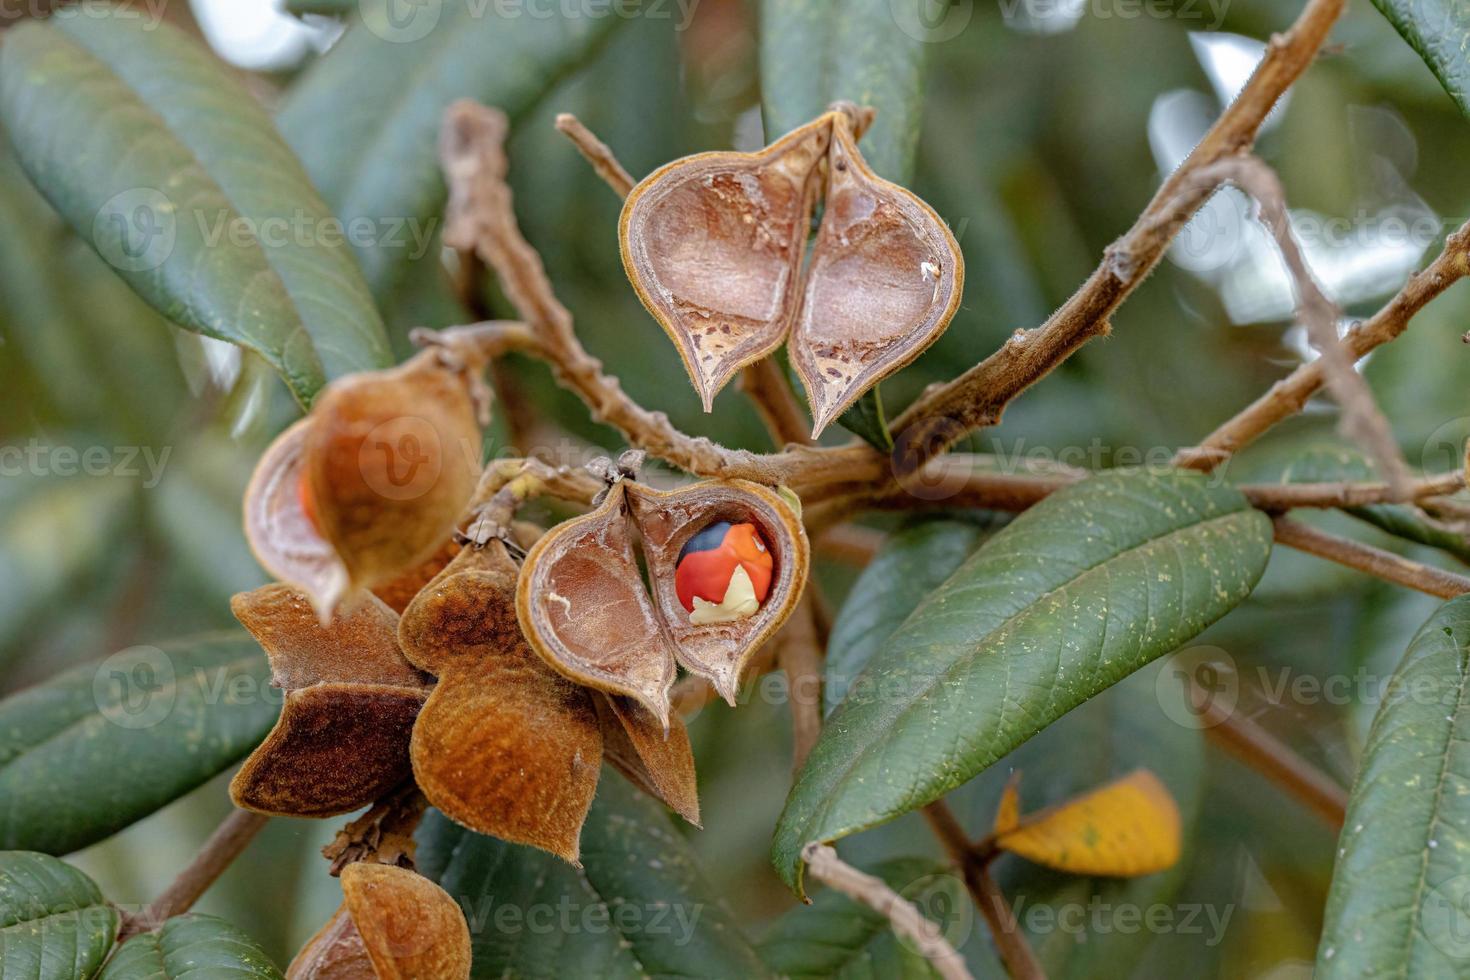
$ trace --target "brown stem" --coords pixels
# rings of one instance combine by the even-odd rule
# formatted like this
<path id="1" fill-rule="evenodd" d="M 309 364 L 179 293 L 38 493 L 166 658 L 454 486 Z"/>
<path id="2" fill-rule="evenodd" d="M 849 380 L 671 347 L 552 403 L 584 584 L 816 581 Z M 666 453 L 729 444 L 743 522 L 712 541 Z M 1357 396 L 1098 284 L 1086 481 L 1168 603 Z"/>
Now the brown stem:
<path id="1" fill-rule="evenodd" d="M 621 199 L 627 197 L 636 183 L 629 173 L 617 159 L 610 147 L 598 138 L 573 114 L 563 113 L 556 116 L 555 127 L 569 138 L 598 175 Z"/>
<path id="2" fill-rule="evenodd" d="M 146 931 L 157 927 L 169 918 L 186 913 L 241 853 L 270 820 L 269 816 L 237 808 L 228 815 L 205 842 L 194 858 L 130 926 L 132 932 Z"/>
<path id="3" fill-rule="evenodd" d="M 1195 684 L 1192 691 L 1196 704 L 1203 705 L 1200 715 L 1208 737 L 1294 797 L 1335 829 L 1342 827 L 1347 800 L 1346 790 L 1336 781 L 1303 758 L 1251 720 L 1239 715 L 1220 701 L 1209 697 Z"/>
<path id="4" fill-rule="evenodd" d="M 792 722 L 793 748 L 793 774 L 800 772 L 811 750 L 820 735 L 822 726 L 822 649 L 818 639 L 812 596 L 804 596 L 800 604 L 775 641 L 778 649 L 777 662 L 786 675 Z"/>
<path id="5" fill-rule="evenodd" d="M 1202 470 L 1211 470 L 1280 422 L 1303 409 L 1312 395 L 1321 389 L 1326 380 L 1326 367 L 1319 359 L 1300 366 L 1191 449 L 1180 450 L 1174 464 Z M 1353 327 L 1344 336 L 1341 343 L 1355 362 L 1403 333 L 1416 313 L 1450 286 L 1470 273 L 1470 221 L 1449 236 L 1441 253 L 1429 267 L 1411 276 L 1403 288 L 1370 319 Z"/>
<path id="6" fill-rule="evenodd" d="M 830 846 L 814 842 L 804 847 L 802 855 L 810 874 L 828 886 L 867 906 L 887 918 L 895 932 L 909 941 L 944 980 L 972 980 L 963 959 L 948 942 L 934 923 L 924 917 L 913 904 L 895 892 L 883 881 L 842 862 Z"/>
<path id="7" fill-rule="evenodd" d="M 778 448 L 789 444 L 812 445 L 810 421 L 802 410 L 775 357 L 771 356 L 752 363 L 742 371 L 739 383 L 740 387 L 750 399 Z"/>
<path id="8" fill-rule="evenodd" d="M 946 802 L 941 798 L 925 806 L 922 812 L 932 831 L 953 863 L 960 872 L 973 901 L 984 917 L 991 932 L 995 945 L 1010 975 L 1017 980 L 1046 977 L 1044 971 L 1020 928 L 1004 895 L 989 873 L 988 866 L 997 853 L 991 848 L 982 848 L 972 842 Z"/>
<path id="9" fill-rule="evenodd" d="M 1262 60 L 1240 93 L 1177 170 L 1162 185 L 1132 228 L 1107 249 L 1100 265 L 1070 299 L 1039 328 L 1018 333 L 994 353 L 955 380 L 927 391 L 894 422 L 897 443 L 904 449 L 905 465 L 915 467 L 948 448 L 968 431 L 997 422 L 1008 403 L 1047 374 L 1088 340 L 1108 333 L 1110 316 L 1157 265 L 1176 233 L 1213 192 L 1213 188 L 1196 184 L 1196 172 L 1250 147 L 1261 124 L 1283 93 L 1310 65 L 1342 11 L 1345 0 L 1310 0 L 1290 30 L 1272 37 Z"/>
<path id="10" fill-rule="evenodd" d="M 1276 542 L 1361 571 L 1379 578 L 1444 599 L 1451 599 L 1470 591 L 1470 578 L 1407 559 L 1388 551 L 1325 533 L 1305 524 L 1283 517 L 1274 518 Z"/>

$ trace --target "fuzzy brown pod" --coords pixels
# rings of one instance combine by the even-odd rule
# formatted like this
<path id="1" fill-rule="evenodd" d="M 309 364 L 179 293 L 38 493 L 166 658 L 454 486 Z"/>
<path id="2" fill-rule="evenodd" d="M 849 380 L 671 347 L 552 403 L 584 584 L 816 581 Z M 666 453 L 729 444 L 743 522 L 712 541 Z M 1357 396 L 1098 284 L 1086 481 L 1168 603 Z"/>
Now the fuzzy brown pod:
<path id="1" fill-rule="evenodd" d="M 282 433 L 262 457 L 245 495 L 245 530 L 258 560 L 275 577 L 307 592 L 324 618 L 352 591 L 386 585 L 429 559 L 443 546 L 474 490 L 480 467 L 480 434 L 475 397 L 465 370 L 445 361 L 445 352 L 430 348 L 397 368 L 344 376 L 324 388 L 308 416 Z"/>
<path id="2" fill-rule="evenodd" d="M 285 585 L 275 584 L 233 597 L 231 606 L 236 616 L 266 650 L 272 666 L 274 685 L 285 690 L 282 712 L 274 728 L 243 764 L 229 786 L 233 801 L 242 808 L 277 815 L 324 817 L 350 812 L 376 800 L 407 778 L 410 772 L 408 749 L 413 725 L 427 695 L 427 680 L 404 658 L 397 645 L 398 616 L 376 597 L 368 595 L 323 627 L 306 595 Z"/>
<path id="3" fill-rule="evenodd" d="M 340 876 L 345 900 L 335 915 L 300 951 L 286 971 L 287 980 L 462 980 L 470 976 L 472 952 L 467 923 L 456 901 L 438 885 L 411 870 L 382 864 L 356 863 L 346 866 Z"/>
<path id="4" fill-rule="evenodd" d="M 907 365 L 941 335 L 960 304 L 964 262 L 956 240 L 937 213 L 913 193 L 876 175 L 860 154 L 848 111 L 831 111 L 755 153 L 717 152 L 696 154 L 665 165 L 637 184 L 627 197 L 619 225 L 624 268 L 642 302 L 674 342 L 707 412 L 716 393 L 744 366 L 772 353 L 784 341 L 806 389 L 817 435 L 876 382 Z M 825 202 L 815 240 L 807 257 L 811 217 L 818 201 Z"/>
<path id="5" fill-rule="evenodd" d="M 741 676 L 754 652 L 778 629 L 798 602 L 809 568 L 809 545 L 799 517 L 780 493 L 746 481 L 704 481 L 671 491 L 657 491 L 630 479 L 616 479 L 600 505 L 588 514 L 552 528 L 527 554 L 517 591 L 517 615 L 532 646 L 551 666 L 577 682 L 638 702 L 667 728 L 671 715 L 669 693 L 678 665 L 710 681 L 721 696 L 734 705 Z M 728 621 L 698 622 L 681 599 L 676 579 L 680 560 L 692 538 L 722 524 L 751 526 L 771 564 L 767 594 L 749 614 Z M 642 581 L 645 566 L 650 588 Z"/>
<path id="6" fill-rule="evenodd" d="M 415 779 L 427 798 L 449 818 L 477 832 L 541 848 L 574 864 L 578 861 L 580 832 L 595 791 L 606 747 L 620 750 L 611 762 L 629 761 L 644 778 L 633 781 L 695 823 L 699 819 L 693 757 L 682 723 L 668 737 L 647 712 L 629 712 L 626 721 L 604 722 L 603 695 L 571 682 L 548 667 L 526 644 L 513 607 L 519 569 L 498 539 L 480 548 L 469 546 L 409 605 L 399 625 L 400 643 L 412 663 L 440 678 L 413 728 L 411 755 Z"/>

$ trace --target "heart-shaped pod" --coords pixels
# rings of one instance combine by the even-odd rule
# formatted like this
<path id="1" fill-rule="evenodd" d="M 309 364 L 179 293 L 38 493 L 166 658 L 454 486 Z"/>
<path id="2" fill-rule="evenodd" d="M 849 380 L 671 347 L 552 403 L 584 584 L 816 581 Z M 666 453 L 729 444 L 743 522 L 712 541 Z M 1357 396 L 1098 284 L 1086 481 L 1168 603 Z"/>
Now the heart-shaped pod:
<path id="1" fill-rule="evenodd" d="M 846 114 L 833 112 L 833 136 L 828 157 L 825 207 L 804 280 L 804 291 L 789 343 L 790 358 L 807 391 L 816 434 L 848 408 L 872 385 L 910 363 L 942 334 L 959 306 L 963 284 L 962 252 L 948 227 L 926 203 L 904 188 L 877 176 L 861 157 Z"/>
<path id="2" fill-rule="evenodd" d="M 785 340 L 800 292 L 798 285 L 818 189 L 818 170 L 831 138 L 831 124 L 825 117 L 798 129 L 758 153 L 710 152 L 679 159 L 655 171 L 631 190 L 620 218 L 620 243 L 625 270 L 641 300 L 676 345 L 706 412 L 711 410 L 713 397 L 742 367 L 775 351 Z"/>
<path id="3" fill-rule="evenodd" d="M 909 191 L 874 174 L 859 152 L 847 109 L 829 112 L 756 153 L 714 152 L 686 157 L 656 170 L 630 191 L 619 223 L 624 268 L 640 299 L 676 344 L 707 412 L 716 393 L 740 368 L 774 351 L 784 340 L 807 391 L 816 435 L 876 382 L 911 362 L 943 332 L 958 307 L 963 286 L 963 261 L 957 242 L 934 210 Z M 817 200 L 826 202 L 809 258 L 810 219 Z"/>
<path id="4" fill-rule="evenodd" d="M 630 697 L 649 709 L 667 728 L 671 710 L 668 696 L 677 663 L 709 681 L 733 705 L 742 672 L 757 648 L 779 628 L 799 600 L 809 567 L 809 547 L 800 519 L 784 498 L 765 487 L 744 481 L 704 481 L 671 491 L 656 491 L 628 479 L 618 479 L 596 510 L 551 529 L 528 553 L 517 590 L 517 611 L 527 639 L 548 664 L 575 680 L 611 694 Z M 697 622 L 680 598 L 677 580 L 680 561 L 692 539 L 716 526 L 750 525 L 769 554 L 769 585 L 753 610 L 733 619 Z M 640 539 L 652 597 L 646 592 L 634 535 Z"/>
<path id="5" fill-rule="evenodd" d="M 306 591 L 325 618 L 350 591 L 385 585 L 430 558 L 448 537 L 473 492 L 480 468 L 480 434 L 475 400 L 465 370 L 445 362 L 442 351 L 430 349 L 394 369 L 343 376 L 325 388 L 308 416 L 284 432 L 261 458 L 245 497 L 245 530 L 258 560 L 274 576 Z"/>

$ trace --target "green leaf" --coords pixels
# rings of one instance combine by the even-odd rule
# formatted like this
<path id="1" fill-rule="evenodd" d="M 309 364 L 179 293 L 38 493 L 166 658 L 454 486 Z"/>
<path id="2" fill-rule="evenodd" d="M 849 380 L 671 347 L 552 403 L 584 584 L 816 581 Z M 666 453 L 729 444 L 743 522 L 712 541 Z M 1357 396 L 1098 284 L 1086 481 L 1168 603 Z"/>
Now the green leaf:
<path id="1" fill-rule="evenodd" d="M 169 919 L 156 931 L 138 934 L 121 945 L 99 976 L 99 980 L 190 980 L 196 977 L 227 978 L 234 980 L 281 980 L 282 974 L 256 942 L 225 920 L 210 915 L 190 914 Z"/>
<path id="2" fill-rule="evenodd" d="M 504 109 L 514 120 L 523 117 L 560 79 L 592 56 L 617 25 L 627 22 L 617 5 L 594 4 L 568 15 L 564 4 L 548 11 L 514 8 L 515 14 L 497 15 L 500 5 L 472 0 L 445 0 L 414 6 L 410 15 L 390 19 L 391 4 L 369 4 L 332 49 L 306 72 L 278 118 L 282 130 L 338 215 L 349 224 L 369 219 L 385 232 L 369 243 L 353 242 L 375 296 L 386 297 L 423 247 L 433 248 L 447 195 L 436 154 L 442 113 L 456 99 L 469 98 Z"/>
<path id="3" fill-rule="evenodd" d="M 121 919 L 117 910 L 107 905 L 95 883 L 82 872 L 48 855 L 23 851 L 0 852 L 0 977 L 33 980 L 87 980 L 95 975 L 117 935 Z"/>
<path id="4" fill-rule="evenodd" d="M 142 297 L 180 326 L 256 350 L 281 373 L 300 402 L 307 405 L 326 379 L 390 363 L 385 333 L 367 290 L 325 207 L 254 97 L 229 76 L 210 53 L 168 25 L 149 26 L 137 17 L 59 16 L 44 24 L 30 21 L 7 33 L 0 65 L 0 110 L 23 168 L 51 203 Z"/>
<path id="5" fill-rule="evenodd" d="M 158 647 L 138 646 L 121 651 L 98 663 L 79 667 L 0 702 L 0 846 L 62 854 L 85 847 L 127 826 L 207 781 L 241 758 L 263 739 L 279 713 L 280 693 L 271 687 L 267 660 L 253 640 L 241 632 L 233 631 L 177 641 Z"/>
<path id="6" fill-rule="evenodd" d="M 432 810 L 420 831 L 419 868 L 460 901 L 469 924 L 474 951 L 473 978 L 577 976 L 628 977 L 686 976 L 752 978 L 767 975 L 758 956 L 696 866 L 692 850 L 676 831 L 662 808 L 606 769 L 581 837 L 581 871 L 542 851 L 473 834 Z"/>
<path id="7" fill-rule="evenodd" d="M 810 841 L 831 841 L 886 821 L 935 799 L 977 774 L 1073 708 L 1196 635 L 1248 596 L 1270 557 L 1271 522 L 1234 489 L 1193 473 L 1127 470 L 1100 474 L 1052 495 L 996 534 L 914 611 L 854 682 L 854 689 L 832 715 L 788 799 L 773 843 L 773 858 L 782 877 L 800 892 L 800 849 Z"/>
<path id="8" fill-rule="evenodd" d="M 924 61 L 929 47 L 922 32 L 913 29 L 919 7 L 933 0 L 849 0 L 840 4 L 819 0 L 764 0 L 761 9 L 761 86 L 765 134 L 768 142 L 817 117 L 832 101 L 845 100 L 877 108 L 877 117 L 862 141 L 862 153 L 876 172 L 890 180 L 906 184 L 912 177 L 922 111 Z M 886 453 L 894 447 L 879 392 L 876 385 L 838 419 L 841 425 Z"/>
<path id="9" fill-rule="evenodd" d="M 1467 689 L 1470 685 L 1470 596 L 1463 596 L 1442 605 L 1416 633 L 1383 694 L 1350 797 L 1318 953 L 1317 976 L 1324 978 L 1390 975 L 1433 978 L 1464 976 L 1470 945 L 1470 735 Z"/>
<path id="10" fill-rule="evenodd" d="M 1466 54 L 1470 46 L 1470 10 L 1461 0 L 1373 0 L 1374 4 L 1428 65 L 1463 113 L 1470 115 L 1470 57 Z"/>
<path id="11" fill-rule="evenodd" d="M 854 583 L 833 625 L 825 659 L 824 696 L 828 713 L 839 704 L 862 669 L 918 604 L 945 581 L 979 545 L 989 530 L 979 522 L 956 519 L 921 520 L 888 536 L 876 556 Z"/>
<path id="12" fill-rule="evenodd" d="M 760 944 L 761 955 L 774 973 L 792 980 L 895 978 L 918 980 L 939 976 L 932 966 L 910 946 L 899 941 L 886 917 L 836 891 L 828 888 L 816 895 L 810 906 L 797 906 L 777 920 Z M 948 938 L 954 939 L 947 926 L 970 926 L 973 916 L 963 884 L 947 866 L 925 858 L 894 858 L 869 869 L 938 925 Z"/>
<path id="13" fill-rule="evenodd" d="M 1402 504 L 1375 504 L 1343 509 L 1348 513 L 1396 537 L 1443 550 L 1463 561 L 1470 562 L 1470 542 L 1466 536 L 1433 521 L 1418 507 Z M 1293 458 L 1282 474 L 1281 482 L 1340 482 L 1372 481 L 1378 478 L 1375 470 L 1361 452 L 1351 447 L 1322 445 L 1308 449 Z"/>
<path id="14" fill-rule="evenodd" d="M 299 16 L 311 14 L 334 17 L 347 17 L 359 9 L 361 0 L 286 0 L 284 8 L 287 12 Z"/>

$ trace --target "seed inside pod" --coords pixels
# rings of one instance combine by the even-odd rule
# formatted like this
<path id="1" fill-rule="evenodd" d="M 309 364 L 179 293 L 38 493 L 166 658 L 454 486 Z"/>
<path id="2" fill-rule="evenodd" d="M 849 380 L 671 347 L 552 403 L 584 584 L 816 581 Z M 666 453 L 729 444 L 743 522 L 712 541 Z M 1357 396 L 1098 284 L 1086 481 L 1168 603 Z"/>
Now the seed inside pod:
<path id="1" fill-rule="evenodd" d="M 769 594 L 774 562 L 769 550 L 754 523 L 720 521 L 712 524 L 686 542 L 679 554 L 675 575 L 676 592 L 692 623 L 702 625 L 740 620 L 754 615 Z"/>

